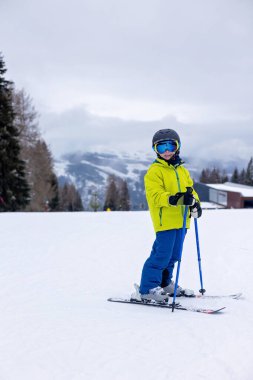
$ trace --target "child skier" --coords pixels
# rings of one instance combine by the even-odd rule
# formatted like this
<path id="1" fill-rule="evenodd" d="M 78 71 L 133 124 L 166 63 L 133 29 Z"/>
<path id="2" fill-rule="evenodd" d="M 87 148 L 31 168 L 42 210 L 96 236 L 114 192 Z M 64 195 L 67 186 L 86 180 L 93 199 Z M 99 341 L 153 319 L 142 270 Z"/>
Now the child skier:
<path id="1" fill-rule="evenodd" d="M 153 224 L 156 234 L 156 238 L 150 256 L 146 261 L 143 268 L 140 286 L 140 295 L 142 300 L 153 300 L 157 302 L 163 302 L 168 300 L 169 295 L 173 294 L 174 290 L 174 283 L 172 279 L 174 264 L 178 261 L 180 253 L 180 246 L 181 240 L 185 238 L 183 235 L 183 219 L 185 206 L 189 206 L 189 216 L 187 216 L 187 221 L 186 228 L 190 228 L 190 216 L 197 218 L 201 216 L 202 212 L 197 193 L 192 188 L 193 182 L 187 169 L 183 166 L 183 162 L 179 156 L 181 143 L 180 138 L 176 131 L 169 129 L 162 129 L 155 133 L 153 137 L 152 144 L 153 148 L 157 155 L 156 159 L 148 170 L 144 178 L 146 195 L 147 200 Z M 193 295 L 193 291 L 179 287 L 178 285 L 176 294 Z"/>

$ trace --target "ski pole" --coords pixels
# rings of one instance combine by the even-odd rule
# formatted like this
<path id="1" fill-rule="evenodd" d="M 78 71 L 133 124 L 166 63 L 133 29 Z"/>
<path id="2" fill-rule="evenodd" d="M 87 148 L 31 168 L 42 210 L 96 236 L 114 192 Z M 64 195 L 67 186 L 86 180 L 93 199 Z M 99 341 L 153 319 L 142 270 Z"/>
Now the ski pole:
<path id="1" fill-rule="evenodd" d="M 198 291 L 203 295 L 206 291 L 203 287 L 202 271 L 201 264 L 200 248 L 199 243 L 199 238 L 198 229 L 197 218 L 194 218 L 195 231 L 196 241 L 197 252 L 198 260 L 199 271 L 200 281 L 201 289 Z"/>
<path id="2" fill-rule="evenodd" d="M 172 311 L 173 313 L 175 308 L 176 292 L 178 284 L 179 274 L 180 270 L 181 260 L 182 255 L 184 238 L 186 230 L 186 222 L 189 206 L 185 206 L 185 210 L 184 215 L 182 232 L 182 236 L 180 244 L 180 253 L 177 268 L 176 278 L 175 282 L 173 298 L 172 307 Z"/>

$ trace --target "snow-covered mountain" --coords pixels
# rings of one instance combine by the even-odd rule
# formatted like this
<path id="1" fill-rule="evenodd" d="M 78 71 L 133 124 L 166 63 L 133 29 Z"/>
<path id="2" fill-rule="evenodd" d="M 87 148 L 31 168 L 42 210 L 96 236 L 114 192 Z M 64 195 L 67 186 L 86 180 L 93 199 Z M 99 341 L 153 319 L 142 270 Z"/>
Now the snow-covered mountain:
<path id="1" fill-rule="evenodd" d="M 87 152 L 83 153 L 74 153 L 63 156 L 62 159 L 55 162 L 55 170 L 61 184 L 65 182 L 72 182 L 80 192 L 85 209 L 88 210 L 90 201 L 94 193 L 97 193 L 101 208 L 103 207 L 108 176 L 112 174 L 127 181 L 130 195 L 131 209 L 134 210 L 146 209 L 147 207 L 144 190 L 143 178 L 149 166 L 156 157 L 153 155 L 148 155 L 134 154 L 134 155 L 110 153 L 92 153 Z M 191 173 L 194 177 L 195 169 L 187 167 L 191 170 Z"/>

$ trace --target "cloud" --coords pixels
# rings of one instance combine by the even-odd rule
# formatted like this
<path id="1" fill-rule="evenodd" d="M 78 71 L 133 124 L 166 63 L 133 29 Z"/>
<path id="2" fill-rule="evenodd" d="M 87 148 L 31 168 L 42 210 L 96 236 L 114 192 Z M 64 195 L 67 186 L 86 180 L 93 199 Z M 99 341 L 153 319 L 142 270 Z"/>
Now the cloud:
<path id="1" fill-rule="evenodd" d="M 253 87 L 252 79 L 253 59 L 252 43 L 253 37 L 253 1 L 225 0 L 183 0 L 179 2 L 172 0 L 106 0 L 75 0 L 66 3 L 60 0 L 37 2 L 30 0 L 1 1 L 0 45 L 5 57 L 9 78 L 13 80 L 18 88 L 24 88 L 34 99 L 36 107 L 41 115 L 41 126 L 56 155 L 74 149 L 113 149 L 129 151 L 141 150 L 145 152 L 149 150 L 151 137 L 158 128 L 176 128 L 182 136 L 184 153 L 200 158 L 212 156 L 223 158 L 235 156 L 244 159 L 252 154 L 252 109 Z"/>
<path id="2" fill-rule="evenodd" d="M 67 152 L 79 151 L 127 152 L 132 154 L 136 152 L 141 152 L 148 155 L 152 152 L 151 143 L 153 134 L 159 129 L 168 128 L 174 129 L 179 133 L 182 143 L 182 147 L 181 152 L 183 156 L 187 156 L 197 163 L 201 160 L 209 161 L 218 160 L 238 160 L 244 162 L 248 161 L 253 154 L 252 150 L 253 142 L 252 126 L 253 120 L 240 121 L 234 122 L 229 121 L 225 122 L 207 123 L 182 123 L 173 115 L 152 121 L 126 120 L 120 118 L 104 117 L 98 116 L 91 113 L 84 107 L 80 107 L 56 114 L 54 113 L 45 114 L 41 121 L 47 141 L 49 141 L 54 152 L 58 156 Z"/>
<path id="3" fill-rule="evenodd" d="M 50 92 L 50 106 L 54 108 L 54 102 L 58 104 L 58 92 L 67 93 L 67 89 L 72 88 L 74 92 L 93 95 L 110 94 L 119 97 L 142 99 L 149 101 L 173 102 L 205 104 L 209 103 L 223 105 L 231 104 L 249 108 L 249 100 L 252 95 L 252 86 L 250 81 L 252 66 L 252 24 L 253 8 L 250 2 L 232 0 L 192 1 L 165 1 L 141 0 L 137 2 L 131 1 L 76 0 L 70 3 L 56 0 L 52 3 L 47 0 L 38 3 L 31 0 L 27 0 L 21 3 L 14 0 L 4 7 L 0 31 L 7 31 L 8 39 L 2 41 L 3 49 L 9 58 L 11 69 L 20 82 L 25 82 L 33 91 L 36 96 L 41 94 L 46 105 L 46 94 Z M 55 87 L 59 89 L 53 96 Z M 74 105 L 78 105 L 78 96 Z"/>

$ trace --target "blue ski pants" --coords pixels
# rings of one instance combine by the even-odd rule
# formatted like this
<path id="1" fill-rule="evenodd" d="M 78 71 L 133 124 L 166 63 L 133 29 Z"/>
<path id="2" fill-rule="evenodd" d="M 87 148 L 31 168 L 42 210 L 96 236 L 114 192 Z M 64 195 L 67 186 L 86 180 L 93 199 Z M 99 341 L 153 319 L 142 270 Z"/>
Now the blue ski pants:
<path id="1" fill-rule="evenodd" d="M 145 262 L 143 267 L 141 280 L 140 287 L 140 294 L 147 294 L 150 289 L 160 286 L 165 287 L 170 283 L 173 274 L 174 264 L 179 260 L 180 256 L 180 252 L 181 240 L 185 238 L 186 230 L 183 237 L 183 229 L 174 229 L 172 230 L 161 231 L 156 233 L 156 239 L 153 245 L 151 253 L 149 258 Z"/>

